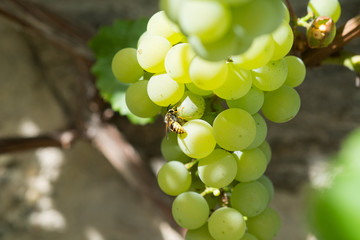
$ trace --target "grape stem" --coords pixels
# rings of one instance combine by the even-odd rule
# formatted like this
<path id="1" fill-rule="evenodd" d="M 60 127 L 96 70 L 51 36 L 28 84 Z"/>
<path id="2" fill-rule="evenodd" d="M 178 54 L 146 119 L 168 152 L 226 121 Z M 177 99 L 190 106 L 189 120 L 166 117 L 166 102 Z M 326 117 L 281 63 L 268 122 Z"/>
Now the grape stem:
<path id="1" fill-rule="evenodd" d="M 199 162 L 199 159 L 194 159 L 190 162 L 185 164 L 186 169 L 189 170 Z"/>
<path id="2" fill-rule="evenodd" d="M 309 20 L 313 20 L 314 18 L 314 13 L 310 11 L 311 12 L 308 12 L 306 16 L 297 19 L 296 24 L 298 26 L 305 27 L 307 29 L 310 27 L 311 23 L 310 24 Z"/>
<path id="3" fill-rule="evenodd" d="M 217 188 L 210 187 L 206 187 L 204 191 L 201 193 L 199 194 L 204 197 L 205 195 L 210 194 L 212 193 L 214 196 L 218 196 L 218 193 L 220 193 L 219 189 Z"/>

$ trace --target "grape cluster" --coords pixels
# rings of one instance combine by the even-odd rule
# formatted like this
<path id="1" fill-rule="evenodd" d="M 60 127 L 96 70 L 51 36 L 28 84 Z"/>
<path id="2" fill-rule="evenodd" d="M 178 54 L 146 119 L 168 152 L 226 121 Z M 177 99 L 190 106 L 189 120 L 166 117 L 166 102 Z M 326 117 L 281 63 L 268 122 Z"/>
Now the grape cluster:
<path id="1" fill-rule="evenodd" d="M 182 227 L 187 229 L 186 240 L 214 239 L 219 240 L 263 240 L 272 239 L 277 235 L 281 224 L 279 214 L 269 206 L 274 194 L 273 186 L 269 178 L 264 174 L 271 157 L 271 148 L 266 140 L 267 130 L 266 119 L 276 123 L 286 122 L 295 117 L 300 107 L 300 96 L 294 88 L 300 85 L 305 77 L 305 66 L 300 58 L 288 54 L 292 47 L 294 38 L 289 22 L 289 13 L 284 3 L 280 0 L 161 0 L 160 5 L 162 10 L 154 14 L 149 20 L 146 30 L 139 39 L 137 48 L 124 48 L 113 57 L 112 70 L 117 79 L 129 85 L 125 99 L 130 112 L 145 119 L 164 113 L 168 132 L 161 144 L 161 152 L 168 162 L 162 166 L 157 175 L 158 184 L 165 193 L 175 197 L 172 207 L 172 213 L 175 221 Z M 316 8 L 318 1 L 312 0 L 308 8 Z"/>

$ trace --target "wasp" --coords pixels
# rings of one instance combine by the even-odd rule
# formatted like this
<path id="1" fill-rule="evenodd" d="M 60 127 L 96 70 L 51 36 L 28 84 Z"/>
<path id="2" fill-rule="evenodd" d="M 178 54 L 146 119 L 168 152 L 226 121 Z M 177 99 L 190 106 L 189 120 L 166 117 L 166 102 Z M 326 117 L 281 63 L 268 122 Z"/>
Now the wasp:
<path id="1" fill-rule="evenodd" d="M 184 119 L 179 116 L 178 115 L 178 111 L 174 108 L 170 108 L 165 115 L 164 121 L 166 124 L 166 132 L 167 134 L 168 130 L 172 131 L 178 134 L 182 134 L 186 133 L 185 129 L 181 126 L 184 124 Z"/>

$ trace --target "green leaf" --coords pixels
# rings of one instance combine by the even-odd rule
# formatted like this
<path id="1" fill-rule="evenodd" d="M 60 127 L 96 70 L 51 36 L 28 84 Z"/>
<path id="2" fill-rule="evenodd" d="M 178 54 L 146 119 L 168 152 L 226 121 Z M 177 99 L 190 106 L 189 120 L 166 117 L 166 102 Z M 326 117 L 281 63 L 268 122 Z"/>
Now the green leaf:
<path id="1" fill-rule="evenodd" d="M 96 85 L 102 97 L 111 104 L 114 111 L 118 111 L 122 115 L 126 115 L 133 124 L 146 124 L 154 121 L 154 118 L 140 118 L 132 114 L 128 109 L 125 102 L 125 93 L 129 85 L 129 84 L 122 83 L 116 79 L 113 75 L 111 68 L 112 59 L 116 52 L 123 48 L 130 47 L 136 48 L 138 39 L 144 31 L 145 32 L 148 19 L 140 19 L 135 21 L 131 20 L 116 20 L 112 26 L 107 26 L 100 28 L 98 34 L 91 39 L 89 43 L 89 46 L 95 54 L 96 61 L 91 70 L 96 77 Z"/>

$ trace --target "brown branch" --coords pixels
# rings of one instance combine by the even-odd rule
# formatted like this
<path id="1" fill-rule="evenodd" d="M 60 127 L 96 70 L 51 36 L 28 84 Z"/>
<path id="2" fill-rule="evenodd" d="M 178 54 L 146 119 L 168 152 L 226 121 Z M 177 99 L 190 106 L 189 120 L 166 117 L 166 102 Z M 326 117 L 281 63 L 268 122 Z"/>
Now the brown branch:
<path id="1" fill-rule="evenodd" d="M 29 150 L 35 149 L 41 147 L 54 147 L 69 148 L 72 144 L 79 136 L 77 130 L 64 130 L 66 131 L 57 132 L 30 137 L 14 137 L 4 138 L 0 139 L 0 154 L 5 153 L 20 151 Z"/>
<path id="2" fill-rule="evenodd" d="M 30 33 L 36 36 L 40 36 L 59 46 L 72 54 L 85 59 L 88 61 L 93 62 L 94 58 L 92 53 L 85 43 L 94 33 L 94 31 L 82 26 L 78 26 L 72 22 L 71 24 L 56 14 L 33 3 L 16 0 L 3 0 L 0 3 L 0 14 L 21 26 Z"/>
<path id="3" fill-rule="evenodd" d="M 331 55 L 339 51 L 343 47 L 355 38 L 360 36 L 360 14 L 347 21 L 345 25 L 337 30 L 337 33 L 333 42 L 329 46 L 325 48 L 315 49 L 311 49 L 309 48 L 303 53 L 302 58 L 307 67 L 312 67 L 320 65 L 322 61 Z"/>

